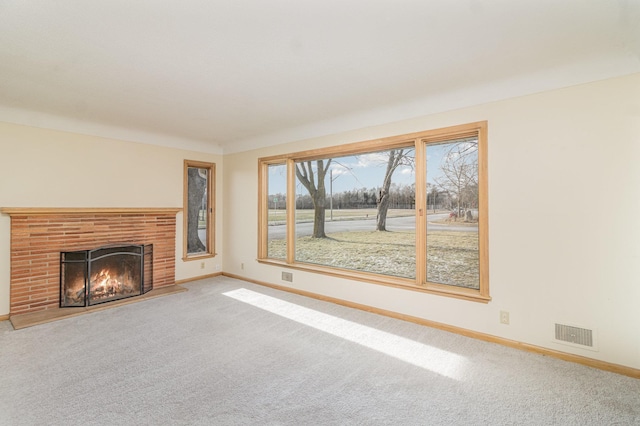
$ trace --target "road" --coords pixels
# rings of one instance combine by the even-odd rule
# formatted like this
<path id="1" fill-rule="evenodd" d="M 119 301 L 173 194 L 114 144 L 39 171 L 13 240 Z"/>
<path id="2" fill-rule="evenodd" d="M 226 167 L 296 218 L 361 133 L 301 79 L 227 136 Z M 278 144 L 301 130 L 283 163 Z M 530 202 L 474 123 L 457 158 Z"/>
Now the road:
<path id="1" fill-rule="evenodd" d="M 352 232 L 371 231 L 375 229 L 375 218 L 374 219 L 362 220 L 325 221 L 325 230 L 326 234 L 338 232 Z M 448 212 L 444 214 L 428 214 L 428 230 L 443 230 L 459 232 L 477 232 L 478 228 L 469 226 L 461 226 L 433 223 L 432 221 L 444 220 L 448 216 Z M 387 218 L 387 229 L 390 231 L 410 231 L 415 229 L 415 216 L 403 217 Z M 283 239 L 286 235 L 286 225 L 269 226 L 269 239 Z M 297 223 L 296 230 L 296 237 L 312 235 L 313 222 Z"/>

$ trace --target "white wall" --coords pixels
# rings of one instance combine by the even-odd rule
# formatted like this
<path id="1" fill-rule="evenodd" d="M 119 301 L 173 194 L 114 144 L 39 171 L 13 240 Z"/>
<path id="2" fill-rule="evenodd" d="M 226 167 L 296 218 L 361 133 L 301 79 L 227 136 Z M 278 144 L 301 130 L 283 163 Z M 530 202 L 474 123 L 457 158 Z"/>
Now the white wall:
<path id="1" fill-rule="evenodd" d="M 222 205 L 222 181 L 223 165 L 221 156 L 109 139 L 11 124 L 0 122 L 0 207 L 183 207 L 183 159 L 215 162 L 217 170 L 217 204 Z M 200 262 L 182 262 L 182 213 L 177 215 L 176 260 L 176 280 L 185 279 L 216 272 L 216 265 L 222 265 L 222 225 L 217 228 L 216 246 L 219 256 L 205 260 L 205 269 L 200 269 Z M 0 218 L 0 315 L 9 314 L 10 246 L 10 217 L 2 214 Z M 217 208 L 217 223 L 222 224 L 222 210 Z"/>
<path id="2" fill-rule="evenodd" d="M 254 279 L 284 285 L 280 278 L 282 268 L 257 263 L 257 161 L 259 157 L 396 135 L 483 120 L 489 120 L 489 246 L 491 303 L 484 304 L 294 270 L 293 287 L 526 343 L 640 369 L 640 199 L 640 74 L 628 76 L 427 116 L 285 145 L 225 156 L 224 188 L 225 200 L 224 271 Z M 554 343 L 553 325 L 556 321 L 595 330 L 597 347 L 595 351 Z M 499 324 L 500 310 L 510 311 L 511 325 Z"/>

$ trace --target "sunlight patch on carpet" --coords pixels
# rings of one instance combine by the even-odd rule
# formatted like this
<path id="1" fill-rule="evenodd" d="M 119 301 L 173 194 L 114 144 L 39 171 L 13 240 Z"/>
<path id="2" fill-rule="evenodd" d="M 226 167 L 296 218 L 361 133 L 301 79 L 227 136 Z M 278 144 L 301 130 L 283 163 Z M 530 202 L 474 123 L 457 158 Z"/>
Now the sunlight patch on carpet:
<path id="1" fill-rule="evenodd" d="M 467 360 L 462 356 L 399 336 L 298 305 L 243 288 L 223 293 L 229 297 L 302 324 L 350 341 L 419 367 L 452 379 L 461 380 L 464 376 Z"/>

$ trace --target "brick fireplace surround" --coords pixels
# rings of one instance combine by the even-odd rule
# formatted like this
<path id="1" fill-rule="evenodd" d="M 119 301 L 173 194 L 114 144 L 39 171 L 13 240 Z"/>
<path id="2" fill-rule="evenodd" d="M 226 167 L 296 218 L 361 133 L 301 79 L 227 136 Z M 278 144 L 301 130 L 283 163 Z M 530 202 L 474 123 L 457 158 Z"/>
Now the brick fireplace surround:
<path id="1" fill-rule="evenodd" d="M 175 285 L 176 214 L 181 208 L 1 208 L 1 212 L 11 216 L 11 241 L 10 316 L 59 308 L 60 287 L 60 252 L 89 250 L 112 244 L 153 245 L 153 289 Z"/>

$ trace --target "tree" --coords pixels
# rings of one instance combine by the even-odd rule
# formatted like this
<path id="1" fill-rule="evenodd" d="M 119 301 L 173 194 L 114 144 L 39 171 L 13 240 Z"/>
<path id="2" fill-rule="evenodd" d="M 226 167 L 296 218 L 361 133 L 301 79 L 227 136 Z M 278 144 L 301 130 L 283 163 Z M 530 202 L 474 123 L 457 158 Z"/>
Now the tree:
<path id="1" fill-rule="evenodd" d="M 428 210 L 430 205 L 434 213 L 435 213 L 437 206 L 438 201 L 443 201 L 438 199 L 438 190 L 437 186 L 432 184 L 428 182 L 427 184 L 427 188 L 432 188 L 427 193 L 427 208 Z"/>
<path id="2" fill-rule="evenodd" d="M 201 169 L 193 167 L 188 167 L 188 189 L 187 243 L 187 253 L 194 253 L 203 252 L 208 250 L 202 242 L 198 234 L 199 226 L 199 217 L 206 191 L 207 185 L 207 178 L 201 175 Z"/>
<path id="3" fill-rule="evenodd" d="M 390 196 L 390 191 L 393 173 L 401 165 L 407 165 L 412 166 L 415 158 L 410 155 L 414 151 L 411 149 L 393 149 L 389 151 L 386 170 L 382 186 L 379 190 L 376 198 L 377 206 L 376 231 L 386 231 L 386 220 L 389 206 Z"/>
<path id="4" fill-rule="evenodd" d="M 325 160 L 315 160 L 316 169 L 314 174 L 312 161 L 296 163 L 296 175 L 298 179 L 307 190 L 312 199 L 314 210 L 314 224 L 312 238 L 326 238 L 325 229 L 324 231 L 325 221 L 326 195 L 325 180 L 326 173 L 329 169 L 332 159 Z"/>
<path id="5" fill-rule="evenodd" d="M 471 141 L 464 141 L 452 143 L 446 152 L 440 165 L 441 175 L 434 179 L 438 187 L 454 196 L 456 205 L 456 214 L 461 218 L 463 206 L 477 206 L 478 170 L 477 140 Z"/>

